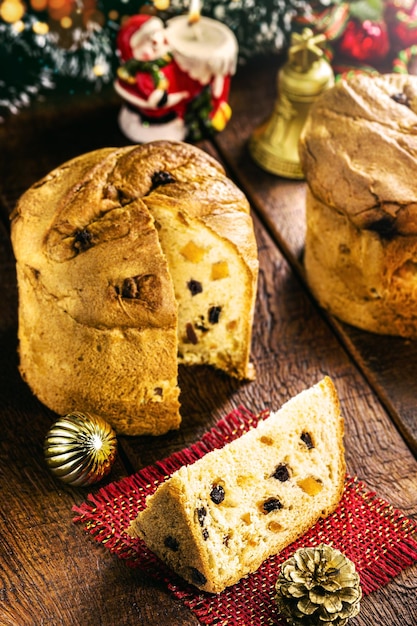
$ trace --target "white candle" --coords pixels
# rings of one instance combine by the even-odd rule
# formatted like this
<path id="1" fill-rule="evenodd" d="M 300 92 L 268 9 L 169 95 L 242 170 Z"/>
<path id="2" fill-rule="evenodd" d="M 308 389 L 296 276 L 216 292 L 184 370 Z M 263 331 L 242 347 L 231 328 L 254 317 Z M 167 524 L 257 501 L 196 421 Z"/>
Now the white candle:
<path id="1" fill-rule="evenodd" d="M 168 21 L 166 33 L 170 48 L 179 66 L 194 79 L 198 80 L 203 84 L 208 84 L 212 79 L 217 78 L 216 84 L 221 84 L 221 79 L 234 74 L 236 70 L 238 47 L 237 41 L 232 31 L 224 24 L 216 20 L 203 16 L 198 21 L 200 32 L 198 39 L 190 26 L 187 15 L 172 18 Z"/>
<path id="2" fill-rule="evenodd" d="M 201 14 L 201 4 L 200 0 L 190 0 L 188 16 L 188 25 L 193 35 L 196 40 L 201 40 L 202 36 L 201 28 L 200 24 Z"/>

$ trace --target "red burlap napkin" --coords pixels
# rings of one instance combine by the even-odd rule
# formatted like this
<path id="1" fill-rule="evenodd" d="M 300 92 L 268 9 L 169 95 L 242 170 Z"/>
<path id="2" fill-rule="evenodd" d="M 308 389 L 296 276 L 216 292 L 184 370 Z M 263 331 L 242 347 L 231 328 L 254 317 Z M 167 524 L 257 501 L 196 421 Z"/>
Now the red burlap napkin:
<path id="1" fill-rule="evenodd" d="M 336 511 L 324 520 L 320 520 L 310 531 L 278 555 L 267 560 L 258 571 L 217 595 L 204 593 L 189 585 L 169 570 L 149 551 L 141 540 L 129 538 L 125 530 L 144 506 L 146 496 L 180 466 L 193 462 L 208 452 L 238 437 L 266 417 L 267 412 L 257 417 L 241 406 L 222 420 L 196 444 L 124 479 L 106 486 L 93 495 L 89 495 L 87 501 L 73 509 L 77 514 L 73 521 L 83 524 L 86 531 L 130 566 L 139 568 L 159 580 L 163 580 L 174 595 L 185 603 L 203 624 L 237 626 L 285 625 L 274 607 L 274 587 L 281 563 L 300 547 L 316 545 L 323 542 L 340 550 L 354 562 L 361 579 L 364 596 L 382 586 L 417 559 L 417 540 L 413 536 L 417 531 L 417 524 L 370 491 L 357 478 L 347 477 L 344 494 Z"/>

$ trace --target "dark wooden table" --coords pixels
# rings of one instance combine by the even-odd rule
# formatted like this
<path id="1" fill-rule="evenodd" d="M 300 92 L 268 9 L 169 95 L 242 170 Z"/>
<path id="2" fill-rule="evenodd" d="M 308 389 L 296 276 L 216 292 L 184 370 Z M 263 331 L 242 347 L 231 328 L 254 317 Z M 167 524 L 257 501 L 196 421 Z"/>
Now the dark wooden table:
<path id="1" fill-rule="evenodd" d="M 109 480 L 119 479 L 194 442 L 231 409 L 241 404 L 256 412 L 267 407 L 275 408 L 328 373 L 337 386 L 346 423 L 346 454 L 348 471 L 365 481 L 369 488 L 411 517 L 417 517 L 417 343 L 394 338 L 374 336 L 343 325 L 320 310 L 309 293 L 303 276 L 302 259 L 305 228 L 304 211 L 305 183 L 285 180 L 263 172 L 248 156 L 247 141 L 252 132 L 272 110 L 275 99 L 277 60 L 240 69 L 232 85 L 231 103 L 234 115 L 226 131 L 201 146 L 218 157 L 251 201 L 259 248 L 260 272 L 252 351 L 258 374 L 255 382 L 242 384 L 208 368 L 180 371 L 183 424 L 180 430 L 162 437 L 119 437 L 120 453 Z M 19 114 L 0 127 L 0 483 L 1 487 L 0 572 L 0 626 L 88 626 L 141 625 L 198 626 L 198 620 L 160 585 L 131 569 L 85 535 L 80 527 L 73 524 L 72 506 L 84 501 L 89 490 L 65 486 L 50 474 L 43 459 L 43 439 L 56 416 L 35 399 L 17 372 L 17 299 L 14 262 L 9 240 L 8 217 L 18 196 L 31 184 L 67 159 L 95 148 L 128 144 L 117 127 L 118 99 L 112 93 L 88 98 L 48 101 Z M 389 585 L 363 599 L 361 612 L 351 626 L 417 626 L 417 564 L 395 578 Z"/>

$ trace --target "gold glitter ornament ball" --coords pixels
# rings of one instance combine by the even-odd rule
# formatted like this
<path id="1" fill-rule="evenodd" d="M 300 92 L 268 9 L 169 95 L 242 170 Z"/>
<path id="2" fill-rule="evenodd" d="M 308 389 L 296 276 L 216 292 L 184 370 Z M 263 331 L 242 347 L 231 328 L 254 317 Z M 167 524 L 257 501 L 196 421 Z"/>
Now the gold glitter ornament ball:
<path id="1" fill-rule="evenodd" d="M 111 426 L 103 419 L 95 416 L 74 412 L 58 419 L 50 428 L 45 438 L 44 445 L 44 453 L 47 464 L 52 473 L 65 482 L 73 486 L 84 486 L 93 484 L 104 478 L 110 471 L 116 456 L 117 448 L 117 441 L 115 432 Z"/>
<path id="2" fill-rule="evenodd" d="M 347 558 L 342 552 L 325 544 L 321 544 L 317 547 L 301 548 L 290 558 L 281 565 L 281 572 L 276 584 L 276 594 L 275 599 L 280 612 L 291 626 L 345 626 L 350 618 L 355 616 L 359 613 L 362 594 L 359 577 L 356 571 L 354 563 Z"/>

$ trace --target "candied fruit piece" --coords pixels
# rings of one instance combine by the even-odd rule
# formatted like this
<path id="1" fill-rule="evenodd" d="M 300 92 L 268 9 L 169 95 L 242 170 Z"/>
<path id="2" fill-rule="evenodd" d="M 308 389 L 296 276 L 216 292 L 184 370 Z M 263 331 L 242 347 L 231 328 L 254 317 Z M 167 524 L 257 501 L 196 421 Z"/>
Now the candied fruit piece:
<path id="1" fill-rule="evenodd" d="M 310 449 L 314 448 L 314 445 L 311 436 L 308 432 L 304 431 L 301 435 L 300 437 L 302 441 L 306 444 L 307 448 Z"/>
<path id="2" fill-rule="evenodd" d="M 282 525 L 275 521 L 270 521 L 267 526 L 270 531 L 275 533 L 276 532 L 280 532 L 282 529 Z"/>
<path id="3" fill-rule="evenodd" d="M 189 241 L 180 251 L 181 255 L 188 260 L 193 263 L 199 263 L 205 255 L 206 250 L 196 244 L 192 241 Z"/>
<path id="4" fill-rule="evenodd" d="M 265 514 L 267 514 L 273 511 L 281 509 L 283 506 L 279 499 L 277 498 L 271 497 L 263 502 L 261 506 L 262 510 Z"/>
<path id="5" fill-rule="evenodd" d="M 271 437 L 264 435 L 260 437 L 260 442 L 266 445 L 273 445 L 274 441 Z"/>
<path id="6" fill-rule="evenodd" d="M 168 548 L 175 552 L 178 551 L 179 547 L 179 543 L 177 539 L 169 535 L 164 540 L 164 545 Z"/>
<path id="7" fill-rule="evenodd" d="M 196 322 L 195 327 L 203 333 L 206 333 L 210 330 L 202 324 Z"/>
<path id="8" fill-rule="evenodd" d="M 196 509 L 196 513 L 197 519 L 201 527 L 202 526 L 203 528 L 204 524 L 205 518 L 207 514 L 207 509 L 203 506 Z"/>
<path id="9" fill-rule="evenodd" d="M 307 494 L 313 496 L 317 495 L 323 489 L 323 485 L 320 480 L 310 476 L 297 482 L 298 486 Z"/>
<path id="10" fill-rule="evenodd" d="M 202 332 L 208 332 L 209 330 L 205 325 L 205 318 L 203 315 L 199 315 L 199 320 L 195 322 L 194 323 L 195 328 L 196 328 Z"/>
<path id="11" fill-rule="evenodd" d="M 155 172 L 152 176 L 152 184 L 153 188 L 155 188 L 159 186 L 169 184 L 175 182 L 175 179 L 170 172 L 163 170 Z"/>
<path id="12" fill-rule="evenodd" d="M 229 277 L 229 269 L 228 262 L 226 261 L 220 261 L 212 264 L 211 273 L 211 280 L 218 280 Z"/>
<path id="13" fill-rule="evenodd" d="M 205 576 L 197 569 L 193 567 L 191 567 L 191 577 L 193 581 L 196 585 L 202 586 L 206 584 L 207 580 Z"/>
<path id="14" fill-rule="evenodd" d="M 281 482 L 285 482 L 290 479 L 290 474 L 287 465 L 283 463 L 280 463 L 276 468 L 272 475 L 272 477 L 280 481 Z"/>
<path id="15" fill-rule="evenodd" d="M 237 485 L 240 487 L 247 487 L 257 482 L 257 477 L 250 473 L 239 475 L 238 475 L 236 479 Z"/>
<path id="16" fill-rule="evenodd" d="M 192 296 L 194 296 L 198 294 L 203 292 L 203 288 L 201 282 L 198 281 L 193 279 L 191 279 L 187 282 L 187 286 Z"/>
<path id="17" fill-rule="evenodd" d="M 250 512 L 247 512 L 241 515 L 242 522 L 243 520 L 246 524 L 250 524 L 251 522 L 251 516 Z"/>
<path id="18" fill-rule="evenodd" d="M 122 298 L 136 300 L 145 302 L 150 307 L 154 309 L 158 307 L 161 297 L 160 293 L 161 289 L 160 280 L 156 275 L 148 274 L 146 275 L 141 275 L 125 278 L 120 290 Z"/>
<path id="19" fill-rule="evenodd" d="M 196 334 L 193 326 L 191 323 L 187 323 L 186 326 L 186 334 L 188 341 L 194 345 L 198 344 L 198 338 Z"/>
<path id="20" fill-rule="evenodd" d="M 390 97 L 397 103 L 406 106 L 410 108 L 411 103 L 409 99 L 405 93 L 401 92 L 393 95 Z"/>
<path id="21" fill-rule="evenodd" d="M 214 485 L 210 493 L 210 497 L 212 501 L 216 504 L 220 504 L 224 500 L 225 496 L 225 492 L 224 488 L 220 485 Z"/>
<path id="22" fill-rule="evenodd" d="M 82 229 L 75 232 L 74 239 L 74 248 L 78 251 L 84 251 L 91 247 L 93 243 L 93 236 L 91 232 L 86 229 Z"/>
<path id="23" fill-rule="evenodd" d="M 219 321 L 222 308 L 221 306 L 213 306 L 209 308 L 208 315 L 208 319 L 211 324 L 217 324 Z"/>

